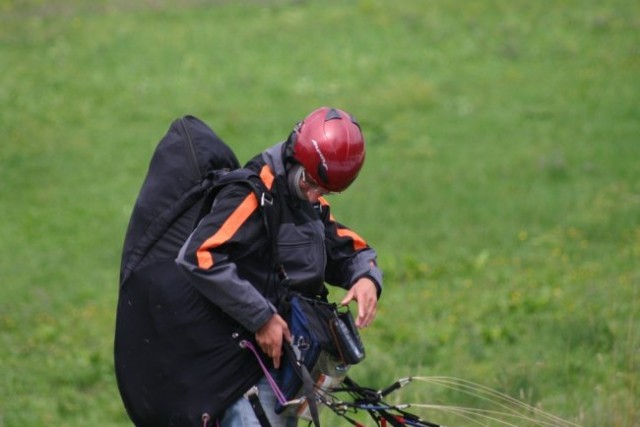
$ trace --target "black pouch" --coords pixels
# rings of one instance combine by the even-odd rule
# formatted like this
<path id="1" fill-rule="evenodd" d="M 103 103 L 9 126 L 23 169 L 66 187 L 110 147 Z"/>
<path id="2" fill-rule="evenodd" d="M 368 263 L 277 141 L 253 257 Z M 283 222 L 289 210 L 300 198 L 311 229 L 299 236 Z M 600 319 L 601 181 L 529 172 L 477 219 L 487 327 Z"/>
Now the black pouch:
<path id="1" fill-rule="evenodd" d="M 329 320 L 329 327 L 339 356 L 343 362 L 349 365 L 353 365 L 362 361 L 365 357 L 365 351 L 351 312 L 347 309 L 345 312 L 335 311 L 335 316 Z"/>

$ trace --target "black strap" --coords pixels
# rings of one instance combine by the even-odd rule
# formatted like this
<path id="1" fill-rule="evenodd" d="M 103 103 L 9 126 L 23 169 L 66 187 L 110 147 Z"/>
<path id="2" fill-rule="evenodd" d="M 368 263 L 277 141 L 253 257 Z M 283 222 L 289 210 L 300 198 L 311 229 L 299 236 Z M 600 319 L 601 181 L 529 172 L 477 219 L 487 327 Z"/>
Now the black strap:
<path id="1" fill-rule="evenodd" d="M 203 217 L 207 215 L 211 209 L 214 199 L 223 187 L 232 183 L 243 183 L 249 186 L 256 196 L 262 213 L 263 222 L 267 236 L 271 242 L 274 266 L 281 282 L 286 282 L 287 276 L 286 272 L 283 266 L 280 262 L 277 239 L 279 219 L 279 212 L 275 201 L 274 192 L 269 190 L 265 185 L 262 180 L 255 172 L 248 169 L 241 168 L 232 171 L 220 170 L 210 172 L 201 184 L 201 188 L 209 187 L 203 200 L 197 217 L 193 225 L 194 230 Z"/>
<path id="2" fill-rule="evenodd" d="M 303 363 L 299 361 L 295 355 L 295 351 L 290 343 L 285 342 L 283 345 L 286 357 L 293 366 L 295 372 L 301 379 L 303 384 L 302 388 L 304 396 L 308 405 L 310 413 L 313 423 L 316 427 L 320 427 L 319 415 L 314 383 L 307 368 Z"/>
<path id="3" fill-rule="evenodd" d="M 307 368 L 304 364 L 301 364 L 301 368 L 303 383 L 303 389 L 313 422 L 316 427 L 320 427 L 319 415 L 318 408 L 314 386 L 313 380 Z"/>
<path id="4" fill-rule="evenodd" d="M 207 193 L 204 197 L 197 217 L 193 226 L 194 229 L 203 217 L 209 213 L 214 200 L 217 195 L 224 186 L 233 183 L 246 183 L 256 195 L 259 201 L 263 192 L 267 191 L 259 177 L 254 171 L 242 168 L 233 170 L 216 170 L 210 171 L 202 181 L 200 186 Z"/>
<path id="5" fill-rule="evenodd" d="M 261 426 L 262 427 L 272 427 L 267 417 L 263 407 L 259 399 L 258 394 L 258 390 L 256 386 L 254 386 L 246 392 L 244 396 L 249 402 Z"/>
<path id="6" fill-rule="evenodd" d="M 270 240 L 274 266 L 278 275 L 278 278 L 282 284 L 286 285 L 288 279 L 286 271 L 284 267 L 280 261 L 278 245 L 278 225 L 280 221 L 278 208 L 275 199 L 277 195 L 265 189 L 265 190 L 259 198 L 263 220 L 267 235 Z"/>

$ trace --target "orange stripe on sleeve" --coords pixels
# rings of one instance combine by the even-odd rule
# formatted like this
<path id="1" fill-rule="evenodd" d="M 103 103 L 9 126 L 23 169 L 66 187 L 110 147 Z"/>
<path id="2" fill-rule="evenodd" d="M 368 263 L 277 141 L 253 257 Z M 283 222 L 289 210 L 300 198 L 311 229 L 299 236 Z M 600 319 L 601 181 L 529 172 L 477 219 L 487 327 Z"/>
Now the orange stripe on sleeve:
<path id="1" fill-rule="evenodd" d="M 341 237 L 350 237 L 353 241 L 353 245 L 355 250 L 363 249 L 367 247 L 367 243 L 356 233 L 348 229 L 338 228 L 336 233 Z"/>
<path id="2" fill-rule="evenodd" d="M 214 235 L 209 238 L 198 248 L 197 253 L 198 266 L 203 269 L 210 269 L 214 264 L 212 255 L 209 251 L 221 245 L 230 239 L 237 231 L 240 227 L 255 210 L 258 206 L 258 202 L 254 193 L 250 193 L 236 209 L 227 219 L 219 230 Z"/>
<path id="3" fill-rule="evenodd" d="M 330 221 L 336 224 L 337 231 L 337 235 L 341 237 L 348 237 L 352 239 L 354 248 L 356 251 L 367 247 L 366 241 L 360 236 L 356 233 L 349 229 L 345 228 L 341 228 L 337 226 L 337 222 L 335 218 L 331 212 L 330 217 Z M 324 198 L 320 196 L 319 201 L 323 206 L 330 206 L 329 202 Z"/>

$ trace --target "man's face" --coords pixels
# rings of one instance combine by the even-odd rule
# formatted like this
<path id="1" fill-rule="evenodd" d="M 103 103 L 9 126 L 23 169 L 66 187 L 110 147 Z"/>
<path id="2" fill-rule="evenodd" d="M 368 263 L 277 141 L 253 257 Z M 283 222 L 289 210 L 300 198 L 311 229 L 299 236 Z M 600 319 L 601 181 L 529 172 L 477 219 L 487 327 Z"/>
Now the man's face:
<path id="1" fill-rule="evenodd" d="M 319 198 L 323 196 L 331 193 L 331 192 L 322 187 L 314 181 L 310 175 L 303 169 L 300 179 L 298 183 L 300 189 L 302 193 L 309 202 L 314 203 L 318 202 Z"/>

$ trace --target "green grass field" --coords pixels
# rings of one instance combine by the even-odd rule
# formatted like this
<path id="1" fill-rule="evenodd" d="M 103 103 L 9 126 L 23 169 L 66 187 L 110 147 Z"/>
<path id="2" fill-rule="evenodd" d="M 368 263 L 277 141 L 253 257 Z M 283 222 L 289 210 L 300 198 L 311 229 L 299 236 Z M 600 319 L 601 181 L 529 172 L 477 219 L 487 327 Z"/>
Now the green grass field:
<path id="1" fill-rule="evenodd" d="M 175 117 L 191 113 L 207 121 L 236 151 L 241 160 L 284 138 L 296 121 L 320 104 L 349 109 L 360 120 L 369 144 L 366 167 L 351 191 L 330 199 L 338 219 L 356 229 L 378 250 L 386 281 L 376 324 L 362 332 L 369 352 L 365 363 L 352 368 L 351 375 L 362 384 L 380 388 L 403 375 L 450 376 L 480 383 L 583 426 L 640 427 L 640 5 L 630 0 L 504 1 L 401 0 L 317 1 L 165 1 L 0 0 L 0 280 L 0 426 L 130 426 L 119 398 L 112 369 L 112 347 L 120 252 L 128 218 L 154 146 Z M 397 394 L 398 401 L 475 406 L 483 404 L 457 391 L 417 382 Z M 439 411 L 423 410 L 425 418 L 453 426 L 476 425 Z M 339 422 L 327 415 L 325 426 Z"/>

